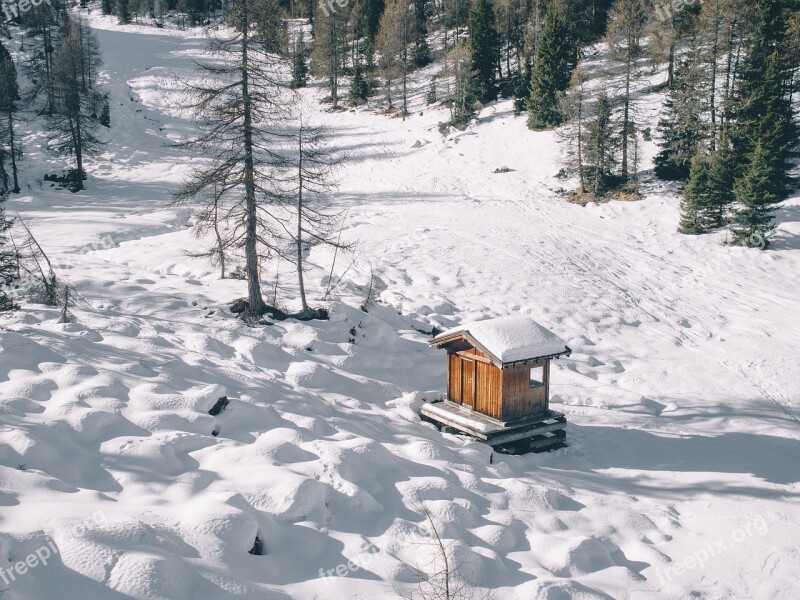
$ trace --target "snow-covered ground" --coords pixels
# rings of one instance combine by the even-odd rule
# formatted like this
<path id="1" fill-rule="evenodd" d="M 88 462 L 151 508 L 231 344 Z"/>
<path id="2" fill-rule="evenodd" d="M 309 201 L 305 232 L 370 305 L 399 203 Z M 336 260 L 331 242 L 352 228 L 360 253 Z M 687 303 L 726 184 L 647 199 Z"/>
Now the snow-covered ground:
<path id="1" fill-rule="evenodd" d="M 199 33 L 117 26 L 93 16 L 111 89 L 112 126 L 105 154 L 91 165 L 87 192 L 75 195 L 39 184 L 46 160 L 28 134 L 27 194 L 8 203 L 23 214 L 79 295 L 73 324 L 56 324 L 58 311 L 31 304 L 0 322 L 0 586 L 6 599 L 392 598 L 414 583 L 430 552 L 422 506 L 459 555 L 463 577 L 505 599 L 800 598 L 800 283 L 800 197 L 782 204 L 778 237 L 768 252 L 724 246 L 719 236 L 689 237 L 677 235 L 678 201 L 672 189 L 649 181 L 644 201 L 576 207 L 557 194 L 558 148 L 552 133 L 530 133 L 507 101 L 489 106 L 470 129 L 443 138 L 436 129 L 446 112 L 425 107 L 405 121 L 363 111 L 317 115 L 334 129 L 334 142 L 350 154 L 335 201 L 349 210 L 344 237 L 359 242 L 356 260 L 335 292 L 330 322 L 281 322 L 260 329 L 248 328 L 225 309 L 228 301 L 244 293 L 244 281 L 220 280 L 211 265 L 185 254 L 196 247 L 186 210 L 168 208 L 169 194 L 193 159 L 162 144 L 191 125 L 175 108 L 176 74 L 188 73 L 201 45 Z M 542 455 L 492 457 L 489 447 L 435 431 L 420 422 L 415 409 L 444 390 L 445 358 L 426 344 L 429 332 L 486 316 L 528 314 L 564 339 L 575 352 L 553 366 L 554 404 L 569 416 L 568 448 Z M 333 256 L 314 251 L 310 282 L 319 299 Z M 293 298 L 291 267 L 274 265 L 280 300 Z M 372 271 L 380 300 L 367 314 L 358 309 Z M 218 417 L 207 413 L 222 394 L 231 402 Z M 339 256 L 335 276 L 347 269 L 350 259 Z M 257 536 L 263 543 L 262 555 L 249 554 Z"/>

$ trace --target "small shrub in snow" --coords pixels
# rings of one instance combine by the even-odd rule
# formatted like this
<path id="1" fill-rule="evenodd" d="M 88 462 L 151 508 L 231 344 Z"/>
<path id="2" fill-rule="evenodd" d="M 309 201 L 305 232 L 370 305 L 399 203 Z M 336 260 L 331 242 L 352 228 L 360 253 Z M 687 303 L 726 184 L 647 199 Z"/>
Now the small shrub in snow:
<path id="1" fill-rule="evenodd" d="M 239 264 L 228 276 L 228 278 L 233 279 L 242 280 L 246 280 L 247 276 L 244 268 Z"/>
<path id="2" fill-rule="evenodd" d="M 438 99 L 436 86 L 435 82 L 431 81 L 429 90 L 426 96 L 426 102 L 428 105 L 436 103 Z"/>

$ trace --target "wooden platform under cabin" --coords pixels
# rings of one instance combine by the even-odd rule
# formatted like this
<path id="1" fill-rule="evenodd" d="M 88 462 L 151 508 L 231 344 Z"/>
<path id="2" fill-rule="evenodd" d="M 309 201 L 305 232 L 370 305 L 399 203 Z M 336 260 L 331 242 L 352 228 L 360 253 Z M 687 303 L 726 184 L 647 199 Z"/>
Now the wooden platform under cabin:
<path id="1" fill-rule="evenodd" d="M 471 436 L 485 442 L 500 452 L 519 453 L 550 450 L 565 445 L 567 421 L 564 414 L 550 410 L 534 416 L 528 416 L 504 422 L 480 413 L 462 405 L 446 400 L 424 404 L 420 410 L 423 420 L 434 424 L 441 428 L 446 427 Z"/>

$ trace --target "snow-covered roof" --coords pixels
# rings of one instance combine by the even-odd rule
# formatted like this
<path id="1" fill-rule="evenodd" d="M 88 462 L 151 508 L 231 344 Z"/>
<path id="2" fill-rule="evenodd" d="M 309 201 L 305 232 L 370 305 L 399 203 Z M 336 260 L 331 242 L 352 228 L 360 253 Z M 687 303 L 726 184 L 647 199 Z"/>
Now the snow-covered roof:
<path id="1" fill-rule="evenodd" d="M 430 343 L 438 346 L 446 344 L 461 336 L 465 337 L 481 349 L 486 351 L 500 363 L 506 364 L 548 356 L 566 354 L 571 351 L 562 339 L 529 317 L 523 316 L 509 316 L 466 323 L 446 331 L 434 338 Z"/>

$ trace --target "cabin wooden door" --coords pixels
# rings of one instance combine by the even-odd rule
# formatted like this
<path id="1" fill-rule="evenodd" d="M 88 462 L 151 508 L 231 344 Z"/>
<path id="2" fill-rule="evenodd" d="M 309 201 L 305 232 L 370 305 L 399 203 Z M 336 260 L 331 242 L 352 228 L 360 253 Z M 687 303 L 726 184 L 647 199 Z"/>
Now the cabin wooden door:
<path id="1" fill-rule="evenodd" d="M 463 405 L 475 410 L 476 374 L 477 361 L 462 356 L 461 360 L 462 392 L 461 396 Z"/>

